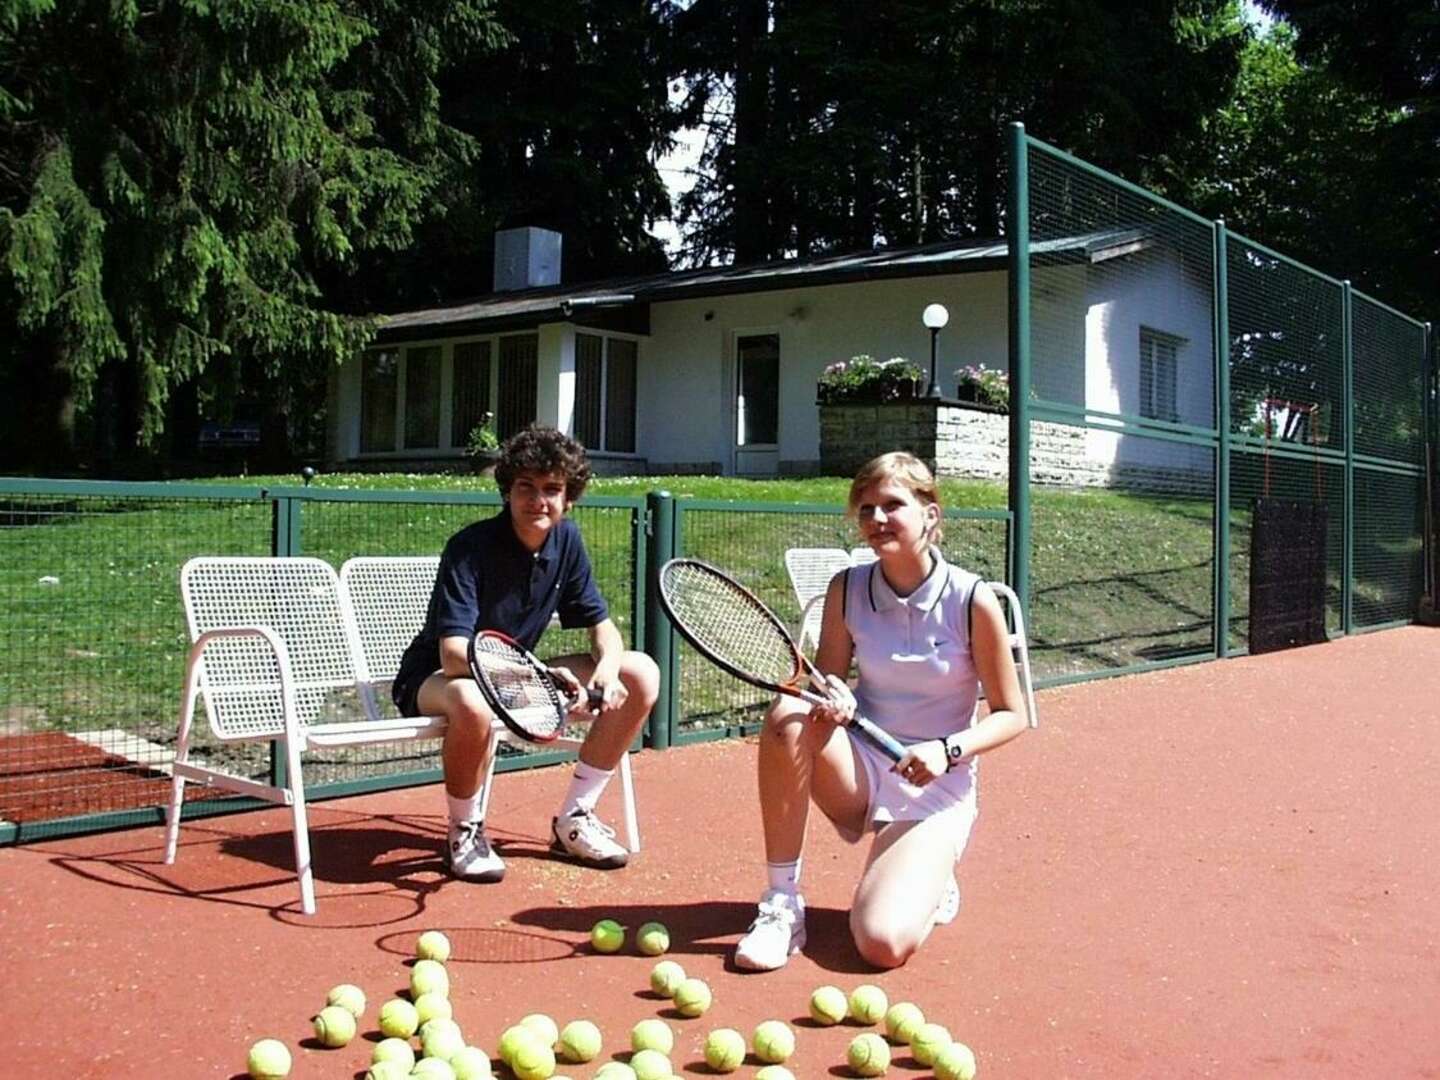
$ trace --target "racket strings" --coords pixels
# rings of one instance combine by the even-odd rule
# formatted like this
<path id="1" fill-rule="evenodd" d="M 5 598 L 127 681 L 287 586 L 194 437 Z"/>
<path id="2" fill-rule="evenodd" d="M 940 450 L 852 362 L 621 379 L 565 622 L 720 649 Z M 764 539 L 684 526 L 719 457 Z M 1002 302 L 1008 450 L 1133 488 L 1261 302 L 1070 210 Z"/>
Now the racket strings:
<path id="1" fill-rule="evenodd" d="M 560 729 L 565 721 L 565 703 L 553 681 L 548 674 L 536 668 L 524 655 L 497 638 L 483 637 L 476 640 L 475 656 L 478 673 L 488 684 L 496 699 L 524 729 L 538 736 L 547 735 Z"/>
<path id="2" fill-rule="evenodd" d="M 795 681 L 801 670 L 796 653 L 788 638 L 749 594 L 701 567 L 692 564 L 676 563 L 668 565 L 663 586 L 676 620 L 684 625 L 702 647 L 724 663 L 774 684 L 787 684 Z"/>

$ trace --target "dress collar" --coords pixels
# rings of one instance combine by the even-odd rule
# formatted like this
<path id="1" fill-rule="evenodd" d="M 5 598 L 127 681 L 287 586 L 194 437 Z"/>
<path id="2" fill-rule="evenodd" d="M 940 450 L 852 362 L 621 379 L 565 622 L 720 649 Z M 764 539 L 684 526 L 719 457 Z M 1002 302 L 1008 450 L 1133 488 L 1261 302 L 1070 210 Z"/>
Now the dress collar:
<path id="1" fill-rule="evenodd" d="M 927 614 L 941 599 L 949 586 L 950 578 L 948 565 L 937 547 L 931 546 L 930 551 L 933 562 L 931 571 L 915 590 L 906 597 L 899 597 L 886 579 L 878 561 L 872 564 L 868 584 L 869 600 L 873 611 L 884 612 L 908 607 Z"/>

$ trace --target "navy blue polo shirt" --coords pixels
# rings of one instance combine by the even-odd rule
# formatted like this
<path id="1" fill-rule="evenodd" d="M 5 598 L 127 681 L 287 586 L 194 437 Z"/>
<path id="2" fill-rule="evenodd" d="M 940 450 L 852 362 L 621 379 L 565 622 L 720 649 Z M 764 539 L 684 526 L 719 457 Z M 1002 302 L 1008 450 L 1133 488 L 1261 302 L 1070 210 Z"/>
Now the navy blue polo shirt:
<path id="1" fill-rule="evenodd" d="M 557 611 L 563 628 L 592 627 L 608 618 L 608 609 L 598 589 L 580 531 L 572 519 L 565 517 L 550 531 L 538 552 L 530 552 L 515 534 L 508 506 L 494 517 L 474 523 L 453 535 L 444 548 L 425 624 L 403 656 L 392 689 L 401 711 L 413 706 L 413 696 L 422 681 L 440 668 L 439 645 L 442 638 L 456 636 L 469 637 L 483 628 L 508 634 L 528 649 L 533 649 Z"/>

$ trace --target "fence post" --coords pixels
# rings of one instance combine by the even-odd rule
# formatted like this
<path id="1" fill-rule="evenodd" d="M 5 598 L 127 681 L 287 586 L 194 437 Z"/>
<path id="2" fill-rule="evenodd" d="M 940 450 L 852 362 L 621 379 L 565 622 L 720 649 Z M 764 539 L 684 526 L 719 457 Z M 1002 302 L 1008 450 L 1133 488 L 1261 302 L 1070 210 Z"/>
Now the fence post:
<path id="1" fill-rule="evenodd" d="M 659 602 L 658 571 L 674 555 L 675 501 L 668 491 L 648 492 L 645 516 L 649 535 L 646 547 L 647 557 L 643 572 L 645 579 L 645 650 L 657 664 L 660 675 L 659 697 L 649 719 L 647 739 L 648 745 L 656 749 L 667 749 L 671 744 L 677 716 L 678 678 L 672 628 Z"/>
<path id="2" fill-rule="evenodd" d="M 1009 286 L 1009 364 L 1010 386 L 1008 503 L 1013 516 L 1013 586 L 1028 620 L 1032 620 L 1029 583 L 1031 536 L 1030 493 L 1030 306 L 1028 145 L 1023 123 L 1009 125 L 1009 174 L 1007 219 Z"/>
<path id="3" fill-rule="evenodd" d="M 1347 635 L 1353 633 L 1355 496 L 1354 389 L 1354 370 L 1352 296 L 1351 282 L 1345 279 L 1342 283 L 1343 406 L 1344 424 L 1344 480 L 1342 572 L 1342 631 Z"/>
<path id="4" fill-rule="evenodd" d="M 1214 256 L 1213 279 L 1214 296 L 1215 422 L 1218 439 L 1216 449 L 1215 476 L 1213 636 L 1216 658 L 1227 658 L 1230 614 L 1229 579 L 1230 533 L 1231 432 L 1229 364 L 1228 281 L 1228 236 L 1224 220 L 1218 218 L 1214 224 Z"/>

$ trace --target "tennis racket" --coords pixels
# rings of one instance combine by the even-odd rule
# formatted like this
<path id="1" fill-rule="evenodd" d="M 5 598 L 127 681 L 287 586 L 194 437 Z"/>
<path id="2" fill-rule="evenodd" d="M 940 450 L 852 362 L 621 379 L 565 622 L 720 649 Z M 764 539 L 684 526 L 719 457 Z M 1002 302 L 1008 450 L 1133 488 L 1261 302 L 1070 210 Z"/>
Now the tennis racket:
<path id="1" fill-rule="evenodd" d="M 471 640 L 468 650 L 469 666 L 479 689 L 494 713 L 509 729 L 528 741 L 540 743 L 553 741 L 560 735 L 568 714 L 577 700 L 546 665 L 510 637 L 497 631 L 478 632 Z M 599 690 L 591 689 L 587 691 L 591 708 L 595 709 L 603 701 Z"/>
<path id="2" fill-rule="evenodd" d="M 677 630 L 700 653 L 724 671 L 759 688 L 820 704 L 830 703 L 828 697 L 804 688 L 806 684 L 819 684 L 822 677 L 803 654 L 779 618 L 748 589 L 717 568 L 697 560 L 684 558 L 669 560 L 659 572 L 659 593 L 662 605 Z M 906 748 L 871 721 L 857 714 L 851 722 L 861 735 L 896 762 L 904 756 Z"/>

